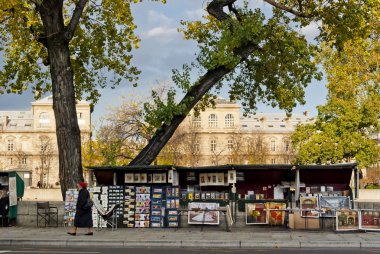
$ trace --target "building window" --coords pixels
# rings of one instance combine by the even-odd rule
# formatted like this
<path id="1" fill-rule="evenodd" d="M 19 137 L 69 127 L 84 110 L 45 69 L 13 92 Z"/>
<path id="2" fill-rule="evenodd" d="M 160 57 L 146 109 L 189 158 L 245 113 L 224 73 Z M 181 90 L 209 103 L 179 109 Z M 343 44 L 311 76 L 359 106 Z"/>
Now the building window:
<path id="1" fill-rule="evenodd" d="M 14 151 L 14 141 L 10 139 L 9 141 L 8 139 L 8 143 L 7 150 L 10 151 Z"/>
<path id="2" fill-rule="evenodd" d="M 209 115 L 208 119 L 209 123 L 209 127 L 212 128 L 216 128 L 218 125 L 217 118 L 216 114 L 213 114 Z"/>
<path id="3" fill-rule="evenodd" d="M 24 157 L 22 159 L 22 164 L 25 165 L 27 164 L 27 159 L 28 158 Z"/>
<path id="4" fill-rule="evenodd" d="M 85 125 L 85 119 L 83 117 L 84 114 L 80 112 L 77 113 L 78 125 Z"/>
<path id="5" fill-rule="evenodd" d="M 194 152 L 199 152 L 200 148 L 200 146 L 199 141 L 195 141 L 194 148 Z"/>
<path id="6" fill-rule="evenodd" d="M 232 114 L 227 114 L 225 117 L 225 127 L 229 128 L 234 127 L 234 118 Z"/>
<path id="7" fill-rule="evenodd" d="M 211 140 L 211 145 L 210 150 L 213 152 L 217 151 L 216 150 L 216 140 Z"/>
<path id="8" fill-rule="evenodd" d="M 199 116 L 193 116 L 192 121 L 192 127 L 195 128 L 200 128 L 201 126 L 201 117 Z"/>
<path id="9" fill-rule="evenodd" d="M 228 140 L 227 147 L 227 148 L 230 152 L 233 148 L 233 140 Z"/>
<path id="10" fill-rule="evenodd" d="M 276 143 L 273 139 L 271 142 L 271 151 L 276 151 Z"/>
<path id="11" fill-rule="evenodd" d="M 290 163 L 289 159 L 284 159 L 284 163 L 286 164 L 290 164 Z"/>
<path id="12" fill-rule="evenodd" d="M 272 158 L 271 161 L 272 164 L 276 164 L 276 159 L 274 158 Z"/>
<path id="13" fill-rule="evenodd" d="M 290 142 L 289 141 L 285 141 L 284 148 L 285 146 L 285 151 L 289 151 L 290 149 Z"/>
<path id="14" fill-rule="evenodd" d="M 8 159 L 8 164 L 12 165 L 13 163 L 13 158 L 11 157 L 9 158 Z"/>
<path id="15" fill-rule="evenodd" d="M 233 158 L 229 157 L 228 159 L 228 163 L 231 164 L 233 164 Z"/>
<path id="16" fill-rule="evenodd" d="M 44 112 L 42 113 L 41 113 L 39 117 L 39 121 L 40 127 L 49 127 L 50 125 L 50 119 L 48 113 Z"/>
<path id="17" fill-rule="evenodd" d="M 44 143 L 43 142 L 40 146 L 40 152 L 44 153 L 45 151 L 46 153 L 47 149 L 48 144 Z"/>
<path id="18" fill-rule="evenodd" d="M 256 151 L 262 151 L 262 143 L 259 141 L 257 141 L 256 144 Z"/>

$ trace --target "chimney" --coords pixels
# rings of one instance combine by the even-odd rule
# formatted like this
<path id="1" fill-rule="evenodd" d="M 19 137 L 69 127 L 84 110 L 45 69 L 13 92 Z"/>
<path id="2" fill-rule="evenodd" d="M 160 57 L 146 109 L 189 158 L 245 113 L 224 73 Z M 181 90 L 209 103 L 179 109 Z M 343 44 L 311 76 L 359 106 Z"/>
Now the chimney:
<path id="1" fill-rule="evenodd" d="M 2 130 L 6 128 L 8 120 L 8 116 L 0 116 L 0 130 Z"/>

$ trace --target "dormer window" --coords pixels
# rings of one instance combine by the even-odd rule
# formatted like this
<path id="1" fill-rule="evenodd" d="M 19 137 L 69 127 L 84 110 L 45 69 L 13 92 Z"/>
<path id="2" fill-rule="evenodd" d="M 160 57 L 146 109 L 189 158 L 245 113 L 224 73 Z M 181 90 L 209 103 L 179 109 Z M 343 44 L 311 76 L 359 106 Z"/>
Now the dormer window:
<path id="1" fill-rule="evenodd" d="M 39 121 L 40 127 L 49 127 L 50 125 L 50 118 L 48 114 L 49 113 L 43 112 L 39 115 Z"/>

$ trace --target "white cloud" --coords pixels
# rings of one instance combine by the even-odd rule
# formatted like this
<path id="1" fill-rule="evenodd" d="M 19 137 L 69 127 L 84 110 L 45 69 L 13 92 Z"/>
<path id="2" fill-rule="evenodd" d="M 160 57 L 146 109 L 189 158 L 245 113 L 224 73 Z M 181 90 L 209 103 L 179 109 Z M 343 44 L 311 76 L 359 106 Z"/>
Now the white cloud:
<path id="1" fill-rule="evenodd" d="M 173 21 L 173 20 L 164 14 L 153 10 L 149 10 L 147 16 L 147 18 L 148 22 L 157 25 L 157 24 L 162 25 L 168 25 L 172 23 Z"/>
<path id="2" fill-rule="evenodd" d="M 207 14 L 205 10 L 201 8 L 194 10 L 186 10 L 185 13 L 185 17 L 188 19 L 194 20 L 198 20 L 202 18 L 203 15 Z"/>
<path id="3" fill-rule="evenodd" d="M 308 26 L 301 28 L 301 33 L 306 36 L 307 39 L 312 40 L 317 36 L 318 36 L 320 32 L 318 28 L 323 24 L 320 22 L 313 22 L 308 25 Z"/>
<path id="4" fill-rule="evenodd" d="M 149 38 L 153 38 L 153 37 L 157 38 L 170 39 L 174 39 L 174 37 L 178 35 L 177 28 L 168 27 L 164 26 L 159 26 L 157 27 L 156 27 L 147 31 L 144 35 Z"/>

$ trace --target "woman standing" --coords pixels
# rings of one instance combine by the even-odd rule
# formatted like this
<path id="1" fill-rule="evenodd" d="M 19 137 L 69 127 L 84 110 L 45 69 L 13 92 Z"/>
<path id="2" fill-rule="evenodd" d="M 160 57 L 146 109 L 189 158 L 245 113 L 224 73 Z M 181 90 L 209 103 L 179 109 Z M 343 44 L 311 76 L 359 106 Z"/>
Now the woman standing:
<path id="1" fill-rule="evenodd" d="M 92 226 L 93 228 L 92 214 L 91 207 L 88 207 L 88 201 L 90 197 L 90 195 L 86 187 L 87 187 L 87 183 L 83 182 L 79 182 L 78 184 L 77 182 L 77 188 L 79 192 L 76 207 L 76 213 L 74 219 L 74 227 L 72 231 L 67 233 L 71 235 L 76 235 L 77 228 L 88 228 L 88 232 L 84 235 L 93 235 Z"/>

